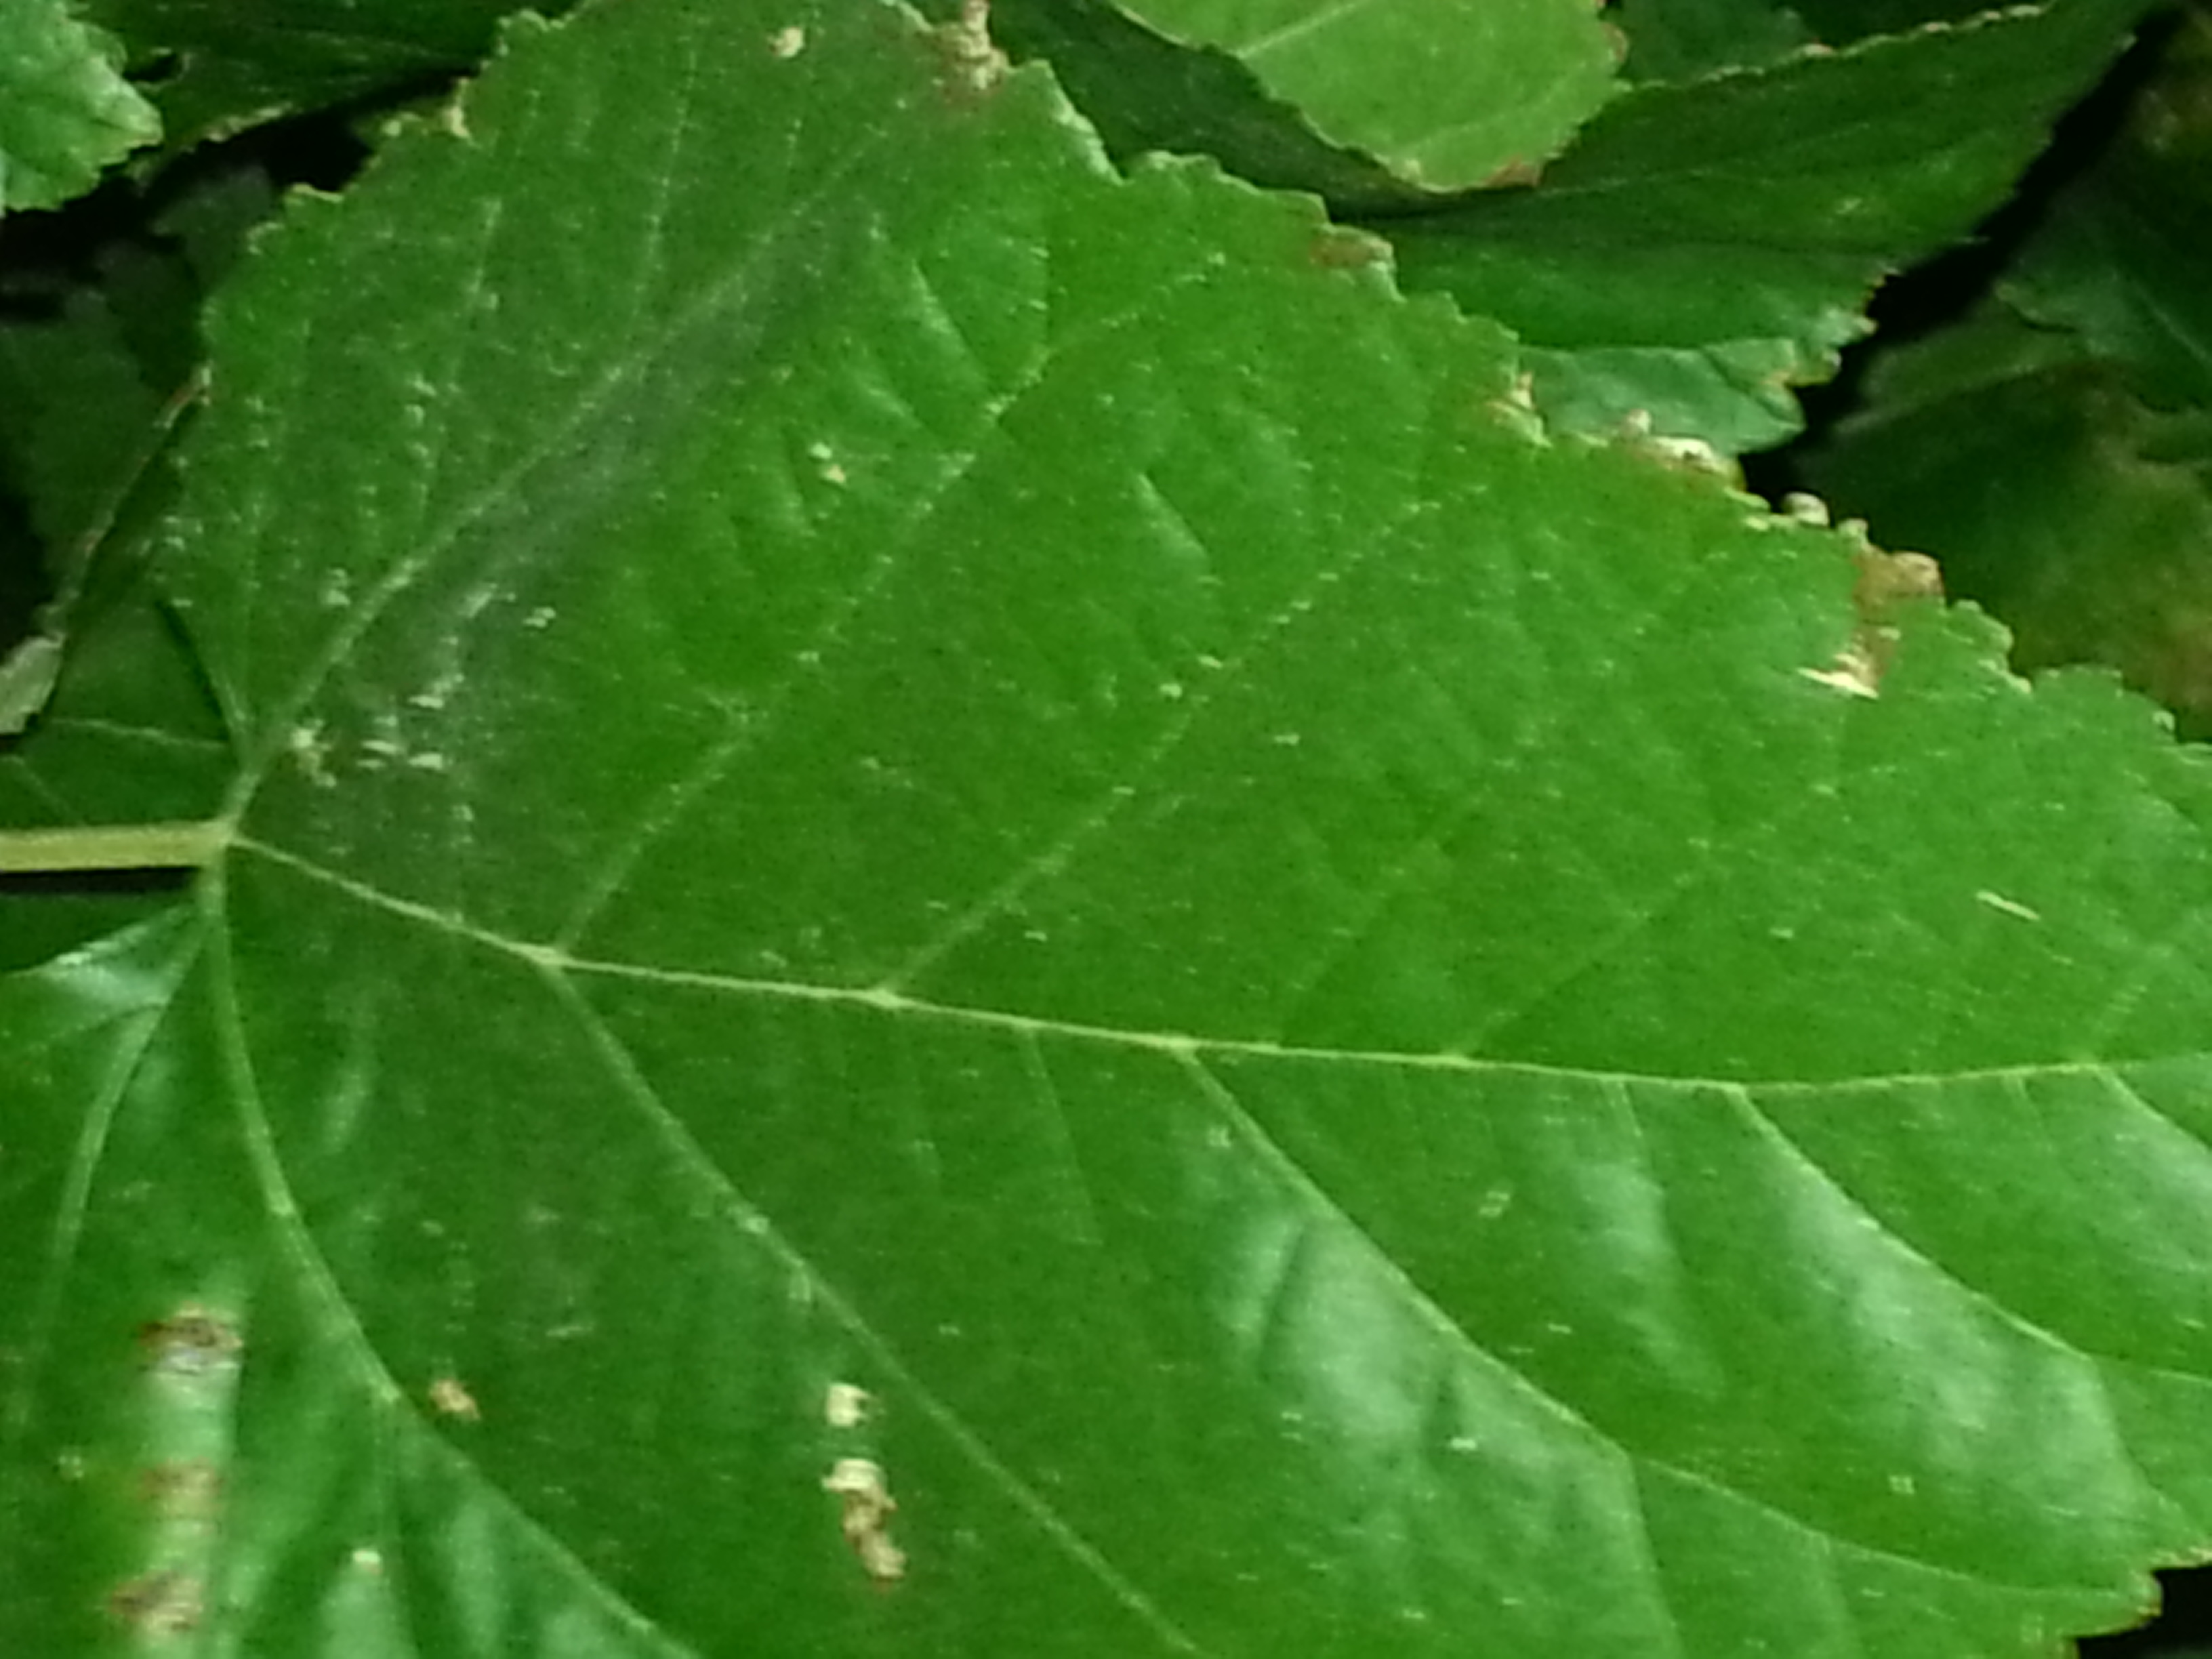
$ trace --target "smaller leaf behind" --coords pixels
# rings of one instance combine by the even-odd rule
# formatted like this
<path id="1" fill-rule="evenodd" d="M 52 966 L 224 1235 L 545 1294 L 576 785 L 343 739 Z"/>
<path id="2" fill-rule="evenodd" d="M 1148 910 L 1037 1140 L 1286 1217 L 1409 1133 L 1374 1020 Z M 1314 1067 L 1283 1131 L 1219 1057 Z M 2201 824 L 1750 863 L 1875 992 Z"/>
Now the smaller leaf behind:
<path id="1" fill-rule="evenodd" d="M 1611 93 L 1620 43 L 1585 0 L 1376 0 L 1353 6 L 1330 0 L 1124 0 L 1123 9 L 1171 40 L 1224 51 L 1252 70 L 1270 94 L 1298 107 L 1324 139 L 1378 157 L 1398 178 L 1440 191 L 1481 185 L 1502 173 L 1529 170 L 1556 152 Z"/>
<path id="2" fill-rule="evenodd" d="M 120 54 L 112 37 L 75 19 L 64 0 L 13 0 L 0 14 L 0 211 L 54 207 L 90 189 L 105 168 L 127 153 L 161 137 L 161 122 L 154 109 L 118 73 Z"/>
<path id="3" fill-rule="evenodd" d="M 1996 14 L 1966 26 L 1924 28 L 1834 52 L 1807 51 L 1771 66 L 1687 83 L 1638 87 L 1606 107 L 1534 189 L 1472 196 L 1437 213 L 1368 221 L 1395 245 L 1407 286 L 1444 289 L 1466 308 L 1502 320 L 1534 349 L 1538 402 L 1572 426 L 1604 428 L 1641 408 L 1656 428 L 1734 451 L 1778 442 L 1799 423 L 1789 386 L 1828 377 L 1842 347 L 1865 331 L 1863 305 L 1880 280 L 1961 237 L 2003 200 L 2062 112 L 2092 85 L 2142 9 L 2133 3 L 2091 3 Z"/>
<path id="4" fill-rule="evenodd" d="M 2203 229 L 2212 220 L 2212 11 L 2199 4 L 2186 10 L 2157 52 L 2152 74 L 2136 97 L 2121 131 L 2094 163 L 2063 189 L 2001 283 L 2006 298 L 2034 320 L 2079 331 L 2088 350 L 2124 365 L 2136 386 L 2160 404 L 2212 404 L 2212 250 Z"/>

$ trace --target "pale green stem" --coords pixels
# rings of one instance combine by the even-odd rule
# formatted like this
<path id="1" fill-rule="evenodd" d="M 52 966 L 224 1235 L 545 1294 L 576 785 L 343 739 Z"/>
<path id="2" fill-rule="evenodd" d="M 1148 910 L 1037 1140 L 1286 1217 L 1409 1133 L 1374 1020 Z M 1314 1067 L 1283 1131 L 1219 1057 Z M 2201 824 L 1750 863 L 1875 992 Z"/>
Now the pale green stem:
<path id="1" fill-rule="evenodd" d="M 225 819 L 137 824 L 88 826 L 0 831 L 0 874 L 10 875 L 186 869 L 203 867 L 218 856 L 229 842 L 233 828 Z"/>

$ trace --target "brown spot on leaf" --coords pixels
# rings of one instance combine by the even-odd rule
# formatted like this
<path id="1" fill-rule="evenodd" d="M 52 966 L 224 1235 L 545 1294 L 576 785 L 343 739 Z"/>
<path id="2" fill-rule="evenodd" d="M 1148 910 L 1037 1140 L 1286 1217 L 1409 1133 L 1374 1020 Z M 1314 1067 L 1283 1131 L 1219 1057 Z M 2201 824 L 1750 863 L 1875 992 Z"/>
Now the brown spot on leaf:
<path id="1" fill-rule="evenodd" d="M 173 1459 L 155 1463 L 142 1472 L 138 1483 L 141 1498 L 167 1520 L 204 1520 L 213 1518 L 220 1508 L 223 1479 L 217 1467 L 207 1459 Z"/>
<path id="2" fill-rule="evenodd" d="M 200 1375 L 235 1365 L 244 1344 L 234 1323 L 195 1304 L 186 1304 L 169 1316 L 142 1324 L 136 1334 L 142 1352 L 149 1369 L 180 1375 Z"/>
<path id="3" fill-rule="evenodd" d="M 481 1411 L 474 1397 L 458 1378 L 446 1376 L 434 1379 L 429 1386 L 428 1392 L 431 1404 L 441 1414 L 469 1422 L 476 1422 L 481 1419 Z"/>
<path id="4" fill-rule="evenodd" d="M 903 1551 L 891 1540 L 887 1527 L 898 1505 L 890 1495 L 881 1466 L 866 1458 L 838 1459 L 823 1481 L 823 1488 L 840 1498 L 842 1508 L 841 1530 L 869 1577 L 882 1585 L 903 1578 L 907 1563 Z"/>
<path id="5" fill-rule="evenodd" d="M 1857 621 L 1850 641 L 1827 668 L 1800 670 L 1805 678 L 1852 696 L 1874 699 L 1893 659 L 1900 633 L 1891 619 L 1899 603 L 1942 598 L 1941 571 L 1933 559 L 1918 553 L 1890 553 L 1876 548 L 1866 538 L 1864 524 L 1853 520 L 1838 527 L 1857 542 L 1853 556 L 1858 570 L 1852 597 Z"/>
<path id="6" fill-rule="evenodd" d="M 106 1607 L 112 1618 L 145 1634 L 161 1636 L 179 1634 L 198 1628 L 204 1613 L 203 1590 L 199 1579 L 176 1568 L 162 1568 L 142 1574 L 118 1587 L 107 1598 Z"/>
<path id="7" fill-rule="evenodd" d="M 1316 232 L 1308 244 L 1308 258 L 1314 265 L 1328 270 L 1357 270 L 1387 262 L 1389 256 L 1389 246 L 1379 238 L 1332 225 Z"/>
<path id="8" fill-rule="evenodd" d="M 941 27 L 935 33 L 945 68 L 946 88 L 965 102 L 991 92 L 1010 70 L 1010 61 L 992 40 L 989 28 L 989 0 L 963 0 L 959 18 Z"/>

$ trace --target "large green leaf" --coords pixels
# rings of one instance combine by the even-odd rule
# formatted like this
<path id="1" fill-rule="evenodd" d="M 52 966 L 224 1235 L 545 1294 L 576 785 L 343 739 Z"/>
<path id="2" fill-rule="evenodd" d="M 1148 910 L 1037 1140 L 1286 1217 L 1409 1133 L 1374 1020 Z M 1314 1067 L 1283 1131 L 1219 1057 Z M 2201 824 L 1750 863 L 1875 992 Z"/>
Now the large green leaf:
<path id="1" fill-rule="evenodd" d="M 67 0 L 9 0 L 0 10 L 0 213 L 19 209 L 53 207 L 88 190 L 108 164 L 160 136 L 161 125 L 153 109 L 118 73 L 112 41 L 76 19 Z"/>
<path id="2" fill-rule="evenodd" d="M 343 204 L 300 203 L 229 289 L 167 559 L 245 759 L 190 908 L 1 984 L 9 1276 L 0 1282 L 0 1644 L 58 1656 L 190 1622 L 224 1650 L 330 1654 L 1547 1654 L 2028 1656 L 2138 1608 L 2147 1569 L 2212 1539 L 2207 1234 L 2211 784 L 2136 702 L 2087 679 L 2025 688 L 1975 617 L 1881 601 L 1881 560 L 1640 453 L 1546 439 L 1518 402 L 1502 335 L 1391 289 L 1369 245 L 1192 163 L 1111 172 L 1041 71 L 1007 73 L 974 27 L 927 34 L 891 8 L 629 0 L 518 41 L 447 122 L 398 142 Z"/>
<path id="3" fill-rule="evenodd" d="M 1960 238 L 2001 202 L 2063 108 L 2091 86 L 2142 8 L 2126 0 L 2067 0 L 2044 9 L 2018 8 L 1964 25 L 1877 39 L 1845 52 L 1808 52 L 1763 69 L 1680 84 L 1638 87 L 1607 106 L 1533 190 L 1485 194 L 1436 215 L 1373 222 L 1395 241 L 1407 282 L 1449 292 L 1469 309 L 1506 321 L 1531 347 L 1540 403 L 1578 428 L 1612 424 L 1639 408 L 1662 429 L 1733 451 L 1778 443 L 1799 424 L 1790 386 L 1831 374 L 1838 349 L 1864 331 L 1862 307 L 1881 278 Z"/>

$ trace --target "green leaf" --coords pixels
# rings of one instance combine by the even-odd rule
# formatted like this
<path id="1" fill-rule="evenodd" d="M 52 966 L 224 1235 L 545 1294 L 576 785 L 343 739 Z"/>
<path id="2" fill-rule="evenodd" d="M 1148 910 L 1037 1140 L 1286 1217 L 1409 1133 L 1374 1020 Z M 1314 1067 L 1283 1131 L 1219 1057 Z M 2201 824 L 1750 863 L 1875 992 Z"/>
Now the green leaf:
<path id="1" fill-rule="evenodd" d="M 1771 0 L 1619 0 L 1607 15 L 1630 43 L 1626 72 L 1638 82 L 1689 80 L 1727 70 L 1758 66 L 1778 61 L 1814 40 L 1796 9 Z"/>
<path id="2" fill-rule="evenodd" d="M 0 477 L 14 486 L 29 506 L 31 521 L 58 566 L 83 559 L 87 542 L 102 532 L 131 482 L 145 470 L 149 446 L 165 430 L 162 395 L 147 383 L 106 295 L 88 288 L 70 294 L 52 318 L 0 320 Z"/>
<path id="3" fill-rule="evenodd" d="M 2028 1656 L 2141 1608 L 2148 1568 L 2212 1539 L 2205 1451 L 2208 777 L 2111 686 L 2014 681 L 1981 621 L 1881 597 L 1881 560 L 1638 452 L 1547 437 L 1526 417 L 1500 331 L 1392 289 L 1317 213 L 1180 163 L 1115 175 L 1045 77 L 887 8 L 633 0 L 518 33 L 443 131 L 402 137 L 343 203 L 301 201 L 227 288 L 166 561 L 241 749 L 228 842 L 181 911 L 0 984 L 10 1081 L 0 1326 L 0 1644 L 66 1656 L 192 1615 L 204 1644 L 277 1653 L 1382 1654 Z"/>
<path id="4" fill-rule="evenodd" d="M 1371 159 L 1333 147 L 1321 138 L 1292 107 L 1268 96 L 1248 68 L 1222 53 L 1180 46 L 1135 21 L 1108 0 L 996 0 L 989 13 L 990 34 L 1016 62 L 1045 61 L 1116 161 L 1127 166 L 1152 150 L 1212 156 L 1228 171 L 1258 185 L 1320 193 L 1334 204 L 1399 207 L 1427 199 Z M 948 22 L 961 15 L 959 0 L 933 0 L 920 9 Z"/>
<path id="5" fill-rule="evenodd" d="M 2212 404 L 2212 256 L 2201 228 L 2212 219 L 2212 14 L 2199 7 L 2184 12 L 2160 53 L 2156 71 L 2130 106 L 2127 122 L 2094 165 L 2066 185 L 2005 276 L 2005 295 L 2031 317 L 2080 330 L 2089 349 L 2127 364 L 2136 382 L 2163 404 Z"/>
<path id="6" fill-rule="evenodd" d="M 99 595 L 76 623 L 62 661 L 52 662 L 53 643 L 36 637 L 21 649 L 45 652 L 46 670 L 58 672 L 30 731 L 0 745 L 0 842 L 13 832 L 64 832 L 141 820 L 175 823 L 204 818 L 219 809 L 235 762 L 204 683 L 169 618 L 142 586 Z M 0 969 L 35 963 L 174 902 L 176 878 L 141 868 L 105 878 L 81 875 L 0 878 Z M 64 868 L 66 861 L 48 860 L 46 869 Z"/>
<path id="7" fill-rule="evenodd" d="M 2136 8 L 2077 4 L 2005 12 L 1960 28 L 1934 28 L 1700 82 L 1634 88 L 1606 107 L 1534 190 L 1483 195 L 1433 216 L 1371 222 L 1395 245 L 1407 283 L 1448 291 L 1469 310 L 1500 319 L 1544 352 L 1537 400 L 1583 427 L 1607 427 L 1643 408 L 1662 429 L 1729 449 L 1747 436 L 1765 443 L 1782 436 L 1788 386 L 1826 377 L 1839 348 L 1865 331 L 1860 310 L 1878 280 L 1961 237 L 2002 198 L 2060 112 L 2091 84 L 2127 30 Z"/>
<path id="8" fill-rule="evenodd" d="M 1121 9 L 1172 40 L 1224 51 L 1252 70 L 1270 94 L 1301 110 L 1323 139 L 1373 155 L 1406 180 L 1437 191 L 1480 185 L 1502 174 L 1526 173 L 1557 151 L 1611 93 L 1618 44 L 1587 0 L 1121 0 Z"/>
<path id="9" fill-rule="evenodd" d="M 365 98 L 460 70 L 483 54 L 500 18 L 515 8 L 506 0 L 84 0 L 87 13 L 130 45 L 132 58 L 167 70 L 155 91 L 173 139 L 187 143 L 222 136 L 283 114 Z M 549 14 L 567 9 L 559 0 L 535 8 Z"/>
<path id="10" fill-rule="evenodd" d="M 112 161 L 161 136 L 155 111 L 118 73 L 117 54 L 108 36 L 76 21 L 65 0 L 10 0 L 0 11 L 0 211 L 53 207 L 87 191 Z"/>
<path id="11" fill-rule="evenodd" d="M 1803 458 L 1807 482 L 1870 524 L 1890 544 L 1923 547 L 1940 556 L 1950 591 L 1989 607 L 2014 634 L 2014 661 L 2024 671 L 2078 662 L 2107 664 L 2176 713 L 2187 736 L 2212 733 L 2212 420 L 2202 411 L 2175 414 L 2147 408 L 2112 367 L 2081 358 L 2076 336 L 2028 327 L 1995 307 L 1976 321 L 1889 354 L 1869 377 L 1866 406 Z"/>

